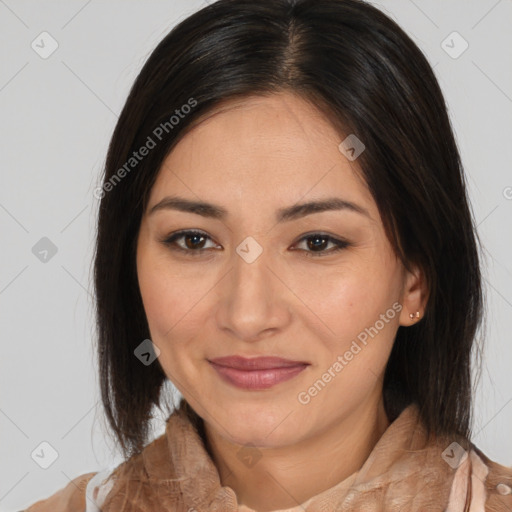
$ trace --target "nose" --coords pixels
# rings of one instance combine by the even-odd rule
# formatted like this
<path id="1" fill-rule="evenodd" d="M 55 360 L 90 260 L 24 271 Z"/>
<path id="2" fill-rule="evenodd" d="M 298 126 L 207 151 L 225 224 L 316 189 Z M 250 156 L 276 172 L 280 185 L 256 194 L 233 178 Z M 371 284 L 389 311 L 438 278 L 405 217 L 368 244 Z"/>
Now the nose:
<path id="1" fill-rule="evenodd" d="M 248 342 L 254 342 L 272 335 L 286 328 L 290 321 L 290 314 L 291 308 L 289 302 L 293 296 L 286 286 L 276 261 L 271 258 L 270 251 L 265 250 L 253 261 L 234 251 L 232 259 L 232 266 L 231 270 L 220 283 L 220 292 L 217 310 L 217 324 L 221 330 L 226 331 L 234 338 Z"/>

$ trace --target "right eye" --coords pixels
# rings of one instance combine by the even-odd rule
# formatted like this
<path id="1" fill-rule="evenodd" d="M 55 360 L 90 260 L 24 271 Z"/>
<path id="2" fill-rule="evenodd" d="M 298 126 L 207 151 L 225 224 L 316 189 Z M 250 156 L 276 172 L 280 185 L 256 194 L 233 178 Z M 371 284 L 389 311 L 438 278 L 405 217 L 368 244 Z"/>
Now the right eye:
<path id="1" fill-rule="evenodd" d="M 192 256 L 202 255 L 208 248 L 204 248 L 205 240 L 211 240 L 211 238 L 203 232 L 192 230 L 184 230 L 175 233 L 166 238 L 166 239 L 162 242 L 172 250 L 177 250 Z M 177 242 L 179 241 L 184 241 L 184 245 Z"/>

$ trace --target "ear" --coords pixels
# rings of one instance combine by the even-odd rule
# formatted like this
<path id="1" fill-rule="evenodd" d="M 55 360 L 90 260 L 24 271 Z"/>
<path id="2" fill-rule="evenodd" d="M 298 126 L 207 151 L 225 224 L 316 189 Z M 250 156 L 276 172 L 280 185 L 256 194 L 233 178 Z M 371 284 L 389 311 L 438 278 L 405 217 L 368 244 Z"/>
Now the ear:
<path id="1" fill-rule="evenodd" d="M 418 266 L 414 266 L 411 271 L 404 269 L 404 284 L 401 302 L 403 306 L 400 317 L 400 326 L 410 326 L 415 324 L 423 318 L 428 300 L 429 292 L 424 274 Z M 415 317 L 417 312 L 419 312 L 419 318 Z M 410 314 L 414 314 L 414 318 L 410 318 Z"/>

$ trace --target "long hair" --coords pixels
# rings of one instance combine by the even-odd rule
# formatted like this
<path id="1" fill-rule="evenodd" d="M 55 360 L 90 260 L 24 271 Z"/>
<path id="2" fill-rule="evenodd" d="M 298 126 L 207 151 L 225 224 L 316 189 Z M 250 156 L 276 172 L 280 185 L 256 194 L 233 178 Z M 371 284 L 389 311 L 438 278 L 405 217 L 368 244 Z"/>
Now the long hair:
<path id="1" fill-rule="evenodd" d="M 389 242 L 407 270 L 417 264 L 424 273 L 430 291 L 424 317 L 412 327 L 399 327 L 385 373 L 383 389 L 386 412 L 391 421 L 410 403 L 416 403 L 429 434 L 470 435 L 472 396 L 472 351 L 482 315 L 482 288 L 476 230 L 467 195 L 464 173 L 442 93 L 428 60 L 405 32 L 380 10 L 360 0 L 220 0 L 191 15 L 173 28 L 151 53 L 131 89 L 112 136 L 107 155 L 101 191 L 94 268 L 101 396 L 107 420 L 126 458 L 142 450 L 148 440 L 148 430 L 154 407 L 159 407 L 162 387 L 167 378 L 159 364 L 143 365 L 133 352 L 150 335 L 138 284 L 136 268 L 136 239 L 149 193 L 164 159 L 193 123 L 226 100 L 289 91 L 311 102 L 328 118 L 341 135 L 356 134 L 367 148 L 356 160 L 379 210 Z M 145 156 L 132 156 L 144 146 L 152 146 Z"/>

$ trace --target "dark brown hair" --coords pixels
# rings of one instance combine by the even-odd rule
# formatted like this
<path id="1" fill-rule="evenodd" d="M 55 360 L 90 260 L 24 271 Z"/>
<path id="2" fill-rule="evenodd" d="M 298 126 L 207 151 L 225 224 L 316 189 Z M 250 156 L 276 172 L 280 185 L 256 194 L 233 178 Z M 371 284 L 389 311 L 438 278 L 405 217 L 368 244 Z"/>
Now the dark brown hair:
<path id="1" fill-rule="evenodd" d="M 428 433 L 469 436 L 472 404 L 472 351 L 482 316 L 482 288 L 476 230 L 468 201 L 463 170 L 441 90 L 427 59 L 403 30 L 380 10 L 360 0 L 220 0 L 195 13 L 174 27 L 149 56 L 130 92 L 112 136 L 106 160 L 99 214 L 94 272 L 97 307 L 98 348 L 101 394 L 107 420 L 125 456 L 139 452 L 147 443 L 152 410 L 160 404 L 162 387 L 167 378 L 158 362 L 146 366 L 133 354 L 136 347 L 150 336 L 138 284 L 136 268 L 136 238 L 149 193 L 165 157 L 193 123 L 226 100 L 285 91 L 294 93 L 316 105 L 342 134 L 355 134 L 367 147 L 356 161 L 377 205 L 389 240 L 406 268 L 419 264 L 428 282 L 429 298 L 424 317 L 412 327 L 399 327 L 384 379 L 385 408 L 391 422 L 409 403 L 417 403 Z M 150 136 L 157 145 L 134 166 L 126 167 L 134 152 L 146 144 Z"/>

